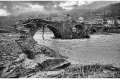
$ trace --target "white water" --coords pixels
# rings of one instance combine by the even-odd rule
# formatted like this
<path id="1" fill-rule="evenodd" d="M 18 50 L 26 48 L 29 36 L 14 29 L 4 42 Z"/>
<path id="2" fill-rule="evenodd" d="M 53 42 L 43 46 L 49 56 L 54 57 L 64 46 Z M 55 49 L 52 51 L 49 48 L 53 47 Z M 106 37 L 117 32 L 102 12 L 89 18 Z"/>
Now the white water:
<path id="1" fill-rule="evenodd" d="M 52 33 L 45 33 L 45 40 L 42 39 L 42 34 L 41 36 L 40 32 L 37 32 L 35 36 L 34 35 L 34 39 L 40 44 L 44 44 L 43 45 L 49 46 L 57 50 L 62 54 L 67 56 L 74 60 L 76 60 L 82 63 L 104 63 L 102 64 L 120 63 L 120 34 L 103 35 L 91 35 L 91 38 L 89 39 L 74 39 L 70 40 L 54 39 L 50 38 L 54 36 Z"/>

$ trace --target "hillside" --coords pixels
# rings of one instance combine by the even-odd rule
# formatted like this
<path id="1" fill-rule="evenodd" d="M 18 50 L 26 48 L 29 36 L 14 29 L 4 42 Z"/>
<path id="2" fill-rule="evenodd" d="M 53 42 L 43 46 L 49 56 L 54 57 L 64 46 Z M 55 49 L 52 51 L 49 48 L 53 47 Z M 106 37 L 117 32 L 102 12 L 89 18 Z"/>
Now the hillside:
<path id="1" fill-rule="evenodd" d="M 107 12 L 111 12 L 112 15 L 114 13 L 112 12 L 116 12 L 117 15 L 119 15 L 120 13 L 119 14 L 120 5 L 118 1 L 113 1 L 115 2 L 111 1 L 96 1 L 92 3 L 87 5 L 83 5 L 78 8 L 75 9 L 71 11 L 71 15 L 76 18 L 80 17 L 81 16 L 85 18 L 94 18 L 94 13 L 98 14 L 102 14 L 101 15 L 105 12 L 103 11 Z M 114 9 L 115 11 L 113 11 Z"/>
<path id="2" fill-rule="evenodd" d="M 114 3 L 116 4 L 111 4 L 104 7 L 101 7 L 97 9 L 90 9 L 84 12 L 80 15 L 78 16 L 83 16 L 85 18 L 94 18 L 98 17 L 99 18 L 103 18 L 104 17 L 109 18 L 117 16 L 120 16 L 120 3 Z"/>

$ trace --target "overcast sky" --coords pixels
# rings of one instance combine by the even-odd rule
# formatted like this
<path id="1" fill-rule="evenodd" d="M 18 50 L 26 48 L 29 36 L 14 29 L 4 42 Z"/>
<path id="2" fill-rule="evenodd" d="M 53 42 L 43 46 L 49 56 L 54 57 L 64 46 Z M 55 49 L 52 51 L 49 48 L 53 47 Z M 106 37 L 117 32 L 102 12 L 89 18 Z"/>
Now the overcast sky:
<path id="1" fill-rule="evenodd" d="M 69 0 L 71 1 L 61 1 L 63 0 L 59 1 L 55 1 L 55 0 L 53 1 L 0 1 L 0 16 L 14 15 L 18 15 L 22 13 L 30 12 L 43 13 L 52 13 L 64 11 L 69 11 L 79 7 L 82 5 L 86 5 L 90 4 L 94 2 L 93 0 L 91 1 L 92 0 L 87 1 L 89 0 L 85 1 L 86 0 L 80 0 L 76 1 L 78 0 L 73 1 Z M 100 4 L 95 4 L 99 6 L 101 5 L 104 4 L 106 5 L 105 0 L 104 2 L 102 1 L 104 3 Z M 112 1 L 113 4 L 115 1 Z M 106 1 L 107 3 L 109 2 L 107 1 Z"/>
<path id="2" fill-rule="evenodd" d="M 35 12 L 37 11 L 43 13 L 49 13 L 63 11 L 68 11 L 73 9 L 79 6 L 84 4 L 88 4 L 92 2 L 93 1 L 0 1 L 0 16 L 5 16 L 13 14 L 20 14 L 26 12 Z"/>

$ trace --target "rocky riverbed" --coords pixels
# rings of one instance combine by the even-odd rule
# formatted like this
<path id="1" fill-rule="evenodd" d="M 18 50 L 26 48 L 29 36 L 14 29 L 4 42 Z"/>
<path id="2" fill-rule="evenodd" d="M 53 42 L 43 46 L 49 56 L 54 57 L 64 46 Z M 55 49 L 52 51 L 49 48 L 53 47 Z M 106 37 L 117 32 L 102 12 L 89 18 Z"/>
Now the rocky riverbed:
<path id="1" fill-rule="evenodd" d="M 8 64 L 9 63 L 15 60 L 19 57 L 19 53 L 25 52 L 22 50 L 26 50 L 33 53 L 31 55 L 35 56 L 35 58 L 33 60 L 40 62 L 42 67 L 38 67 L 37 71 L 28 72 L 22 73 L 20 73 L 20 70 L 26 68 L 22 67 L 21 69 L 19 68 L 17 68 L 17 66 L 10 65 L 11 68 L 5 73 L 10 73 L 4 76 L 1 75 L 1 78 L 89 78 L 119 78 L 120 76 L 120 67 L 115 67 L 111 64 L 109 64 L 103 65 L 98 63 L 96 64 L 91 64 L 87 65 L 79 64 L 79 62 L 75 61 L 73 61 L 67 57 L 59 53 L 59 51 L 56 51 L 50 48 L 43 45 L 39 45 L 34 39 L 27 36 L 26 37 L 22 37 L 18 34 L 0 34 L 0 57 L 0 67 L 1 71 L 0 73 L 2 74 L 4 69 L 5 69 Z M 75 62 L 77 63 L 72 63 Z M 21 75 L 23 76 L 20 76 Z"/>

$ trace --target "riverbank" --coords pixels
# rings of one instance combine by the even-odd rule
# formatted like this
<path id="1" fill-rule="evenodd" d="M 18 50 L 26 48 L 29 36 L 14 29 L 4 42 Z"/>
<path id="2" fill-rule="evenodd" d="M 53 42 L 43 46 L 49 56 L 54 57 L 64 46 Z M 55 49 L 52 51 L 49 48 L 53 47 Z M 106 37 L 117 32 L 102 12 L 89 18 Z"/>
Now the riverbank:
<path id="1" fill-rule="evenodd" d="M 46 62 L 42 63 L 44 67 L 45 65 L 46 70 L 40 71 L 40 70 L 36 72 L 28 73 L 29 74 L 22 77 L 23 78 L 89 78 L 87 77 L 92 78 L 108 78 L 112 77 L 113 78 L 119 78 L 120 76 L 120 67 L 115 67 L 114 65 L 108 64 L 86 64 L 82 64 L 77 61 L 76 62 L 69 57 L 65 56 L 63 55 L 65 54 L 61 54 L 60 51 L 56 51 L 46 46 L 38 44 L 35 40 L 30 38 L 24 39 L 19 40 L 19 35 L 13 35 L 15 34 L 8 35 L 2 34 L 0 37 L 1 37 L 0 44 L 0 53 L 1 58 L 0 60 L 1 64 L 1 68 L 5 65 L 11 61 L 13 61 L 17 59 L 19 55 L 19 52 L 23 52 L 21 47 L 22 45 L 22 47 L 32 51 L 35 55 L 36 53 L 36 60 L 42 60 Z M 50 58 L 51 59 L 51 58 L 53 59 L 52 62 L 50 62 L 51 60 L 46 60 Z M 19 46 L 20 44 L 21 46 Z M 2 69 L 1 70 L 2 72 Z"/>

